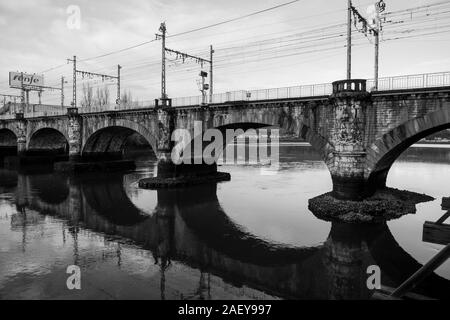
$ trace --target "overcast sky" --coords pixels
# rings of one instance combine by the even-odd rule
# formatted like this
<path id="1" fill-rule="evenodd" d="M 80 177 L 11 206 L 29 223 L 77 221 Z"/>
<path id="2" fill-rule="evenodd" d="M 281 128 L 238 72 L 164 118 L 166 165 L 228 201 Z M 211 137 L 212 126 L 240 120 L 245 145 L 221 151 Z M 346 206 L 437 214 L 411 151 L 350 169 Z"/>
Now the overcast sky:
<path id="1" fill-rule="evenodd" d="M 118 1 L 110 0 L 80 1 L 22 0 L 18 1 L 0 0 L 0 93 L 19 93 L 8 88 L 8 71 L 19 71 L 37 73 L 64 64 L 67 58 L 77 55 L 82 60 L 154 39 L 161 22 L 166 20 L 169 36 L 175 34 L 237 17 L 284 3 L 289 0 L 200 0 L 192 1 L 180 0 L 148 1 L 138 0 Z M 220 56 L 221 47 L 241 46 L 247 42 L 297 33 L 336 23 L 345 22 L 347 0 L 303 0 L 285 7 L 212 28 L 168 39 L 167 47 L 207 57 L 210 44 L 218 48 L 215 53 Z M 278 87 L 305 84 L 329 82 L 345 77 L 345 48 L 328 52 L 314 52 L 261 61 L 249 59 L 227 65 L 225 57 L 215 73 L 215 92 L 221 92 L 232 90 Z M 450 70 L 450 37 L 447 32 L 439 35 L 385 42 L 381 44 L 380 76 L 385 76 Z M 152 100 L 160 95 L 160 42 L 154 42 L 143 46 L 99 59 L 90 60 L 79 64 L 79 69 L 114 74 L 116 64 L 123 65 L 123 87 L 131 92 L 135 98 Z M 198 95 L 196 80 L 201 66 L 191 62 L 190 68 L 171 65 L 168 69 L 168 92 L 171 97 Z M 367 39 L 366 44 L 353 48 L 353 77 L 358 78 L 373 78 L 373 46 Z M 388 12 L 440 1 L 418 0 L 386 0 Z M 46 85 L 58 85 L 61 74 L 71 79 L 71 66 L 67 65 L 45 73 Z M 81 29 L 70 29 L 67 25 L 68 15 L 67 8 L 72 5 L 78 6 L 81 11 Z M 363 12 L 374 1 L 355 0 L 353 4 Z M 44 102 L 58 103 L 57 93 L 45 93 Z M 335 42 L 345 44 L 345 38 L 339 38 Z"/>

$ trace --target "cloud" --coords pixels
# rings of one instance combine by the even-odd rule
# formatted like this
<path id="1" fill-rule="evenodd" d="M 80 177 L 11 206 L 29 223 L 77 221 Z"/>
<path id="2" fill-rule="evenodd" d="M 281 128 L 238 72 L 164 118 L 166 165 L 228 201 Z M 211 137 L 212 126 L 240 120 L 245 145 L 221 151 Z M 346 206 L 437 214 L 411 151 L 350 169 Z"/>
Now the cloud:
<path id="1" fill-rule="evenodd" d="M 12 1 L 0 0 L 0 55 L 0 90 L 7 89 L 8 71 L 17 70 L 28 72 L 37 72 L 66 63 L 66 59 L 75 55 L 80 59 L 96 56 L 154 39 L 161 22 L 166 20 L 169 36 L 241 16 L 285 2 L 281 0 L 230 0 L 226 1 L 212 0 L 154 0 L 150 1 L 134 0 L 121 1 L 105 0 L 30 0 Z M 244 59 L 239 63 L 230 63 L 222 48 L 244 44 L 257 40 L 280 37 L 345 20 L 345 4 L 335 1 L 318 0 L 314 1 L 302 1 L 284 8 L 201 31 L 177 37 L 168 37 L 167 44 L 171 48 L 208 58 L 210 44 L 214 45 L 219 56 L 216 66 L 216 92 L 238 89 L 271 87 L 332 81 L 345 73 L 345 48 L 326 53 L 318 52 L 307 55 L 294 55 L 278 59 L 250 62 L 261 55 Z M 103 58 L 80 63 L 78 67 L 95 72 L 113 73 L 118 63 L 123 65 L 123 88 L 131 90 L 134 97 L 151 100 L 159 96 L 160 70 L 160 42 L 153 43 Z M 394 74 L 405 71 L 402 65 L 422 59 L 428 61 L 419 66 L 421 71 L 449 64 L 446 55 L 448 45 L 431 43 L 425 50 L 407 50 L 409 59 L 402 59 L 401 47 L 382 42 L 382 59 L 381 70 Z M 192 63 L 168 68 L 168 89 L 171 96 L 198 95 L 197 80 L 200 66 Z M 366 47 L 360 50 L 355 47 L 354 62 L 355 76 L 371 77 L 373 66 L 373 48 L 368 42 Z M 81 30 L 69 30 L 66 23 L 68 16 L 66 10 L 69 5 L 78 5 L 81 10 Z M 62 74 L 71 79 L 71 67 L 67 66 L 47 73 L 48 83 L 57 82 Z M 416 5 L 405 0 L 400 0 L 389 8 L 395 10 Z M 440 50 L 432 50 L 432 45 L 445 47 Z M 238 49 L 229 49 L 233 54 Z M 245 47 L 241 53 L 245 58 Z M 175 58 L 168 54 L 170 60 Z"/>

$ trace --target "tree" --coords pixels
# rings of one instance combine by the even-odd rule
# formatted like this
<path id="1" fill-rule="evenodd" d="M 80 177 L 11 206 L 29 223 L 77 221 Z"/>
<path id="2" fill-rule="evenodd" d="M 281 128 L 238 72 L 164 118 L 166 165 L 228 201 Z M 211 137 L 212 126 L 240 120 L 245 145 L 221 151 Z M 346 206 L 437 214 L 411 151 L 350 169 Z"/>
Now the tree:
<path id="1" fill-rule="evenodd" d="M 90 108 L 94 102 L 94 99 L 93 88 L 90 83 L 86 83 L 88 84 L 83 84 L 83 99 L 81 103 L 82 107 L 86 107 Z"/>
<path id="2" fill-rule="evenodd" d="M 121 104 L 125 106 L 128 106 L 132 104 L 133 102 L 132 96 L 130 91 L 129 90 L 125 92 L 124 92 L 121 97 Z"/>
<path id="3" fill-rule="evenodd" d="M 101 88 L 97 86 L 96 95 L 95 101 L 96 99 L 96 105 L 100 106 L 101 107 L 106 106 L 109 104 L 110 100 L 110 96 L 108 87 L 106 85 Z"/>

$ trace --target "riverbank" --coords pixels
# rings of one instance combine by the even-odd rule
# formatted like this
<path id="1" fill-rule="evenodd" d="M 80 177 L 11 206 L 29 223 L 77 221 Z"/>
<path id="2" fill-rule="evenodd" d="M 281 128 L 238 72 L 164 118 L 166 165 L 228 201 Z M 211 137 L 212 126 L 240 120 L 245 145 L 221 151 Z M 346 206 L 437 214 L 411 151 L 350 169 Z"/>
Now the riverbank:
<path id="1" fill-rule="evenodd" d="M 450 140 L 444 139 L 440 139 L 442 140 L 422 140 L 417 143 L 418 144 L 428 144 L 432 145 L 435 144 L 440 145 L 438 144 L 450 145 Z"/>

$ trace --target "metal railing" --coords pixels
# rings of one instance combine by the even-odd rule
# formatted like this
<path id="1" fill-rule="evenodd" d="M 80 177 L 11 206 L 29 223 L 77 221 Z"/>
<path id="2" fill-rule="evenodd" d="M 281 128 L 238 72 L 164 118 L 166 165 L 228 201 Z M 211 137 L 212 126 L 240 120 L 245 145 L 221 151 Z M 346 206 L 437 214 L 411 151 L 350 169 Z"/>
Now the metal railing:
<path id="1" fill-rule="evenodd" d="M 212 100 L 207 102 L 212 104 L 221 103 L 243 101 L 278 100 L 279 99 L 304 98 L 310 97 L 325 96 L 332 94 L 332 83 L 325 83 L 319 84 L 295 86 L 290 87 L 253 90 L 243 90 L 227 92 L 213 95 Z M 440 73 L 434 73 L 389 77 L 384 77 L 379 79 L 377 91 L 386 91 L 410 89 L 439 87 L 450 86 L 450 72 L 442 72 Z M 202 102 L 202 96 L 193 96 L 189 97 L 176 98 L 172 100 L 172 105 L 175 107 L 200 105 Z M 367 89 L 373 91 L 375 84 L 373 78 L 367 81 Z"/>
<path id="2" fill-rule="evenodd" d="M 208 104 L 217 104 L 231 102 L 273 100 L 315 97 L 332 95 L 333 89 L 331 82 L 323 84 L 304 85 L 288 87 L 253 90 L 243 90 L 214 94 L 211 101 L 207 101 Z M 390 77 L 384 77 L 379 79 L 377 91 L 386 91 L 425 88 L 441 87 L 450 86 L 450 72 L 420 74 Z M 44 105 L 31 105 L 17 104 L 10 107 L 8 112 L 0 114 L 0 120 L 10 119 L 14 119 L 14 114 L 23 107 L 25 118 L 35 117 L 54 116 L 66 114 L 67 107 Z M 142 101 L 118 105 L 86 106 L 79 109 L 79 113 L 86 113 L 155 108 L 155 101 Z M 182 107 L 197 106 L 202 104 L 202 95 L 197 96 L 181 97 L 172 99 L 172 107 Z M 374 80 L 367 80 L 367 90 L 374 92 Z"/>
<path id="3" fill-rule="evenodd" d="M 378 85 L 378 91 L 383 91 L 400 90 L 409 89 L 428 88 L 450 86 L 450 72 L 443 72 L 439 73 L 420 74 L 401 76 L 390 77 L 380 78 Z M 368 88 L 374 88 L 374 80 L 367 80 Z"/>
<path id="4" fill-rule="evenodd" d="M 4 113 L 0 115 L 0 120 L 6 120 L 15 119 L 15 114 L 22 113 L 28 118 L 54 116 L 62 115 L 66 114 L 66 108 L 61 106 L 52 105 L 48 105 L 30 104 L 28 105 L 24 103 L 18 104 L 10 104 L 8 110 Z"/>
<path id="5" fill-rule="evenodd" d="M 94 113 L 98 112 L 117 111 L 122 111 L 140 109 L 145 109 L 152 108 L 156 107 L 154 101 L 137 101 L 133 102 L 127 103 L 122 103 L 119 105 L 115 104 L 105 105 L 99 105 L 83 106 L 79 109 L 79 113 Z"/>
<path id="6" fill-rule="evenodd" d="M 25 118 L 32 118 L 54 116 L 59 116 L 66 115 L 67 113 L 68 106 L 45 105 L 33 104 L 28 105 L 20 103 L 21 104 L 11 104 L 8 111 L 0 115 L 0 120 L 8 120 L 15 119 L 15 115 L 18 113 L 23 113 Z M 78 109 L 80 114 L 114 111 L 155 108 L 154 102 L 146 101 L 136 102 L 118 105 L 117 104 L 109 105 L 101 105 L 84 106 Z"/>
<path id="7" fill-rule="evenodd" d="M 4 115 L 0 115 L 0 120 L 11 120 L 15 119 L 15 114 L 2 114 Z"/>

